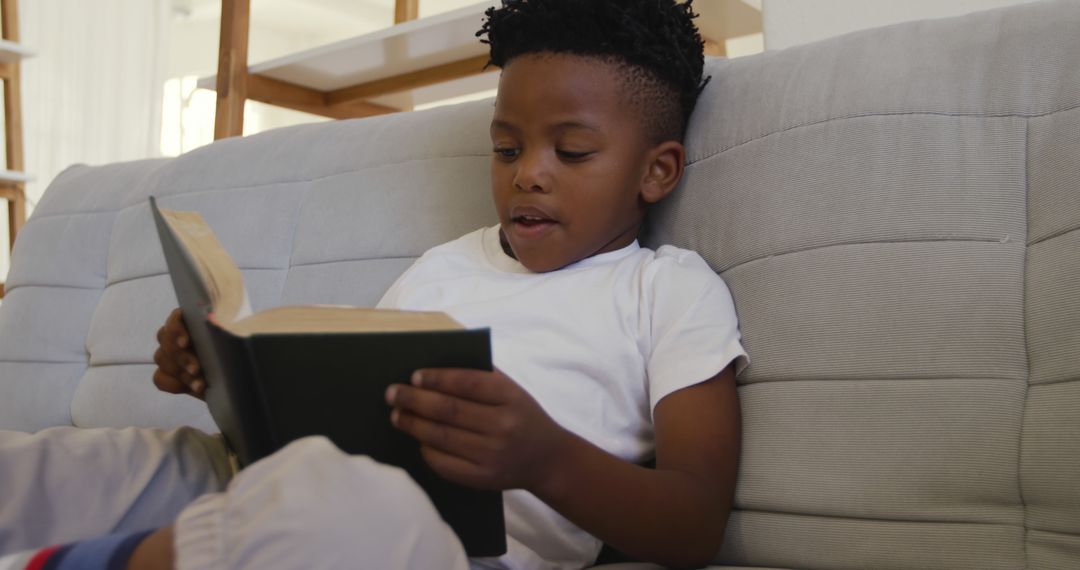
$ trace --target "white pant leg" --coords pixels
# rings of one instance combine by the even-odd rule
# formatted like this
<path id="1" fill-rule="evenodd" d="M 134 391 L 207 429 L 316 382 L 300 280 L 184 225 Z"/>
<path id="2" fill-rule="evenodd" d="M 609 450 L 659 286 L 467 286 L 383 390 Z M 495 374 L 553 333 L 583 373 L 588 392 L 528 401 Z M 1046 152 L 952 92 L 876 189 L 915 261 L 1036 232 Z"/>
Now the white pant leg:
<path id="1" fill-rule="evenodd" d="M 169 431 L 156 429 L 88 429 L 58 426 L 32 434 L 0 430 L 0 554 L 96 537 L 107 533 L 141 530 L 170 524 L 185 506 L 201 495 L 223 489 L 231 473 L 224 445 L 219 437 L 188 428 Z"/>
<path id="2" fill-rule="evenodd" d="M 277 453 L 248 467 L 234 478 L 226 492 L 205 495 L 181 513 L 175 528 L 176 564 L 177 570 L 216 569 L 256 570 L 336 568 L 390 570 L 465 570 L 469 567 L 462 546 L 453 531 L 442 521 L 428 497 L 403 470 L 376 462 L 367 457 L 346 455 L 324 437 L 310 437 L 295 441 Z"/>

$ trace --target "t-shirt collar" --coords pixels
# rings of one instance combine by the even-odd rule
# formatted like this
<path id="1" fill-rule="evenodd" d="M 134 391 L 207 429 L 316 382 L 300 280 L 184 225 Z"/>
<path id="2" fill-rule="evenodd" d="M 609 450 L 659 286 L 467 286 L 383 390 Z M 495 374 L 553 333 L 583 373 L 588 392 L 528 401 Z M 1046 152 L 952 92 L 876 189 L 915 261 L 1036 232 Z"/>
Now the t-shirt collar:
<path id="1" fill-rule="evenodd" d="M 484 253 L 490 263 L 499 270 L 514 273 L 531 274 L 532 272 L 518 261 L 506 254 L 501 245 L 499 235 L 500 226 L 496 225 L 485 229 L 482 237 Z M 599 266 L 619 260 L 640 250 L 639 242 L 635 239 L 632 243 L 619 249 L 591 256 L 562 268 L 564 269 Z"/>

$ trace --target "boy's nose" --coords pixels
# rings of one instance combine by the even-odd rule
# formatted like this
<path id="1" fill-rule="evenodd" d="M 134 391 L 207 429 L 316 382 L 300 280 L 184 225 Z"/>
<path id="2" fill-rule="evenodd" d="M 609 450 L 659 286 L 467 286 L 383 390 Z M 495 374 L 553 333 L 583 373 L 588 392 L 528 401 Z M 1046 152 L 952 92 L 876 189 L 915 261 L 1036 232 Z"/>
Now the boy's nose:
<path id="1" fill-rule="evenodd" d="M 515 182 L 515 189 L 522 192 L 531 192 L 546 193 L 547 191 L 544 187 L 538 184 L 528 183 Z"/>
<path id="2" fill-rule="evenodd" d="M 522 156 L 518 162 L 518 167 L 515 173 L 514 181 L 515 189 L 524 192 L 537 192 L 546 193 L 551 190 L 550 176 L 542 158 L 534 156 Z"/>

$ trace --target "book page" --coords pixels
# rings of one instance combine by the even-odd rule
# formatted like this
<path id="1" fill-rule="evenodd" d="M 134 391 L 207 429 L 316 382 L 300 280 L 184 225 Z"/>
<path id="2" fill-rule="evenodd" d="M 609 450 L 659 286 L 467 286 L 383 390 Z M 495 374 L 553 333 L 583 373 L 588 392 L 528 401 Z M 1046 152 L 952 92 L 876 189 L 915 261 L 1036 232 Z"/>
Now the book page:
<path id="1" fill-rule="evenodd" d="M 393 332 L 463 330 L 463 326 L 444 313 L 436 312 L 408 311 L 321 305 L 305 306 L 287 306 L 266 310 L 224 326 L 232 333 L 243 336 L 259 333 L 337 333 L 360 332 Z"/>
<path id="2" fill-rule="evenodd" d="M 162 216 L 193 261 L 207 289 L 217 320 L 222 323 L 228 323 L 251 314 L 251 310 L 241 272 L 199 213 L 195 212 L 160 209 Z"/>
<path id="3" fill-rule="evenodd" d="M 328 333 L 438 331 L 464 330 L 462 326 L 444 313 L 377 309 L 322 305 L 281 307 L 264 311 L 253 315 L 241 272 L 200 214 L 194 212 L 159 209 L 162 218 L 197 272 L 213 309 L 212 320 L 217 326 L 239 336 L 248 336 L 258 333 Z"/>

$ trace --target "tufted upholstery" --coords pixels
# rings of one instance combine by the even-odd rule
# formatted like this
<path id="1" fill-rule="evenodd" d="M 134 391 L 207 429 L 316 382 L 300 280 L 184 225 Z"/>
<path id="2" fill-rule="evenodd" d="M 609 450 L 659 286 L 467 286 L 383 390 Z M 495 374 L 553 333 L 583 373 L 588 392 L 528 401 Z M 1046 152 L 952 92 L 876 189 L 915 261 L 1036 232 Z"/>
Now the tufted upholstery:
<path id="1" fill-rule="evenodd" d="M 894 26 L 717 65 L 710 95 L 696 111 L 685 191 L 654 212 L 651 240 L 697 249 L 720 272 L 733 291 L 752 365 L 740 378 L 745 437 L 735 514 L 720 558 L 747 564 L 824 568 L 1080 568 L 1080 187 L 1080 2 L 1037 3 L 959 18 Z"/>
<path id="2" fill-rule="evenodd" d="M 50 425 L 107 426 L 213 426 L 202 403 L 158 393 L 150 382 L 156 330 L 176 303 L 149 212 L 146 197 L 156 195 L 163 207 L 200 210 L 242 269 L 255 309 L 294 302 L 372 305 L 395 278 L 425 249 L 495 220 L 489 201 L 487 123 L 490 119 L 490 102 L 427 112 L 285 129 L 247 138 L 223 141 L 172 160 L 153 160 L 95 168 L 71 167 L 53 182 L 19 239 L 0 316 L 0 389 L 18 396 L 0 399 L 0 427 L 34 430 Z"/>
<path id="3" fill-rule="evenodd" d="M 726 279 L 733 292 L 752 366 L 739 378 L 744 418 L 744 447 L 735 512 L 718 563 L 789 568 L 1080 568 L 1080 181 L 1080 1 L 1061 0 L 861 32 L 793 49 L 707 65 L 712 78 L 695 113 L 687 140 L 689 168 L 680 191 L 652 213 L 644 241 L 694 248 Z M 32 431 L 48 426 L 192 425 L 214 429 L 203 407 L 193 400 L 158 394 L 150 383 L 155 332 L 174 303 L 145 199 L 155 194 L 165 207 L 201 210 L 243 269 L 256 308 L 297 302 L 369 305 L 422 250 L 495 220 L 488 196 L 488 101 L 422 112 L 285 129 L 218 143 L 175 159 L 70 169 L 55 180 L 18 240 L 0 321 L 0 428 Z"/>

